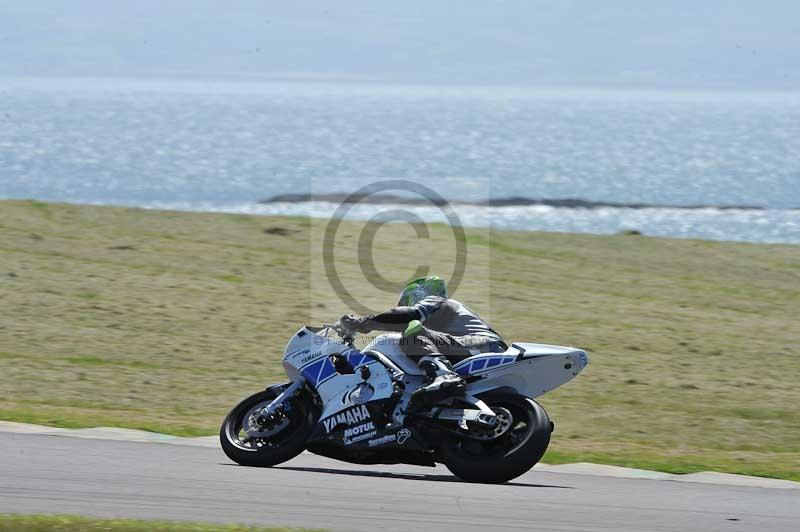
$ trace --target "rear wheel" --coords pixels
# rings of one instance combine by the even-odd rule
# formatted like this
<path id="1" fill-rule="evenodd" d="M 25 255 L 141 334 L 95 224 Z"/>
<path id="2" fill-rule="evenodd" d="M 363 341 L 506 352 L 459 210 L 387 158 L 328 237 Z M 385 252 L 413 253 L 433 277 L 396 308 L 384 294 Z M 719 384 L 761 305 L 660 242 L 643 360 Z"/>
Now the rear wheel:
<path id="1" fill-rule="evenodd" d="M 548 446 L 552 429 L 552 424 L 545 410 L 536 402 L 531 399 L 517 395 L 499 395 L 483 398 L 487 405 L 497 413 L 504 428 L 500 436 L 492 439 L 476 439 L 453 435 L 444 442 L 442 448 L 443 461 L 448 469 L 459 478 L 470 482 L 493 483 L 503 483 L 519 476 L 531 469 L 542 457 Z"/>
<path id="2" fill-rule="evenodd" d="M 279 413 L 267 426 L 262 427 L 258 421 L 260 411 L 277 397 L 277 393 L 271 390 L 265 390 L 243 400 L 227 415 L 220 429 L 220 440 L 223 450 L 228 457 L 239 464 L 248 466 L 269 467 L 289 460 L 302 452 L 316 424 L 318 413 L 311 400 L 304 394 L 287 399 Z"/>

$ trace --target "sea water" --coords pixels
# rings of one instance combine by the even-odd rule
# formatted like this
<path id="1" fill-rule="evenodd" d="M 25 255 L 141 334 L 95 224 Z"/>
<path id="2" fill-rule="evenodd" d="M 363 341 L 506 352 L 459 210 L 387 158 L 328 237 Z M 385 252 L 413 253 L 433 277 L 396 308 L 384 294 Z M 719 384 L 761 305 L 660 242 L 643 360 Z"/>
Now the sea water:
<path id="1" fill-rule="evenodd" d="M 283 193 L 347 193 L 377 180 L 400 179 L 424 184 L 456 204 L 460 224 L 511 229 L 605 233 L 634 229 L 649 235 L 800 244 L 800 94 L 631 91 L 563 89 L 424 87 L 306 83 L 128 80 L 38 80 L 0 79 L 0 197 L 211 211 L 332 216 L 338 204 L 324 201 L 257 203 Z M 510 197 L 545 199 L 577 198 L 602 204 L 591 209 L 533 205 L 483 206 L 475 202 Z M 414 204 L 401 207 L 431 221 L 442 217 L 438 207 Z M 386 205 L 356 205 L 347 216 L 368 219 Z"/>

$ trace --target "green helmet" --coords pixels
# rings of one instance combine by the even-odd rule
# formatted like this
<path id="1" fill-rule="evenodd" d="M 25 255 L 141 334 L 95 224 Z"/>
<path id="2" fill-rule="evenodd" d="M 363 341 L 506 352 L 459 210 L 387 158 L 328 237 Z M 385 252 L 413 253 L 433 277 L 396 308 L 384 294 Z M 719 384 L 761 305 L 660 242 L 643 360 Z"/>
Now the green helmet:
<path id="1" fill-rule="evenodd" d="M 426 297 L 433 295 L 445 298 L 448 297 L 446 282 L 441 278 L 437 276 L 430 276 L 419 278 L 409 282 L 400 294 L 398 306 L 410 306 L 417 303 Z"/>

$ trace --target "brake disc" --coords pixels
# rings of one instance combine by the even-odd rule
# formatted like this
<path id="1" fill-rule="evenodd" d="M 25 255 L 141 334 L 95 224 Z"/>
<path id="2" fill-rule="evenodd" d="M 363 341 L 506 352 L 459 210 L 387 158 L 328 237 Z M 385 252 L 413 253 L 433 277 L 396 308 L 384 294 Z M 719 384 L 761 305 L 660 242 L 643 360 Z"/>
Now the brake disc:
<path id="1" fill-rule="evenodd" d="M 290 418 L 284 414 L 281 420 L 269 427 L 264 427 L 258 422 L 258 418 L 262 409 L 269 403 L 262 403 L 251 408 L 243 418 L 242 429 L 250 438 L 268 438 L 278 433 L 288 426 L 290 422 Z"/>
<path id="2" fill-rule="evenodd" d="M 510 411 L 502 407 L 491 407 L 496 414 L 497 424 L 493 427 L 489 427 L 479 426 L 472 423 L 468 432 L 471 437 L 481 440 L 493 440 L 503 435 L 511 428 L 513 421 L 513 417 Z"/>

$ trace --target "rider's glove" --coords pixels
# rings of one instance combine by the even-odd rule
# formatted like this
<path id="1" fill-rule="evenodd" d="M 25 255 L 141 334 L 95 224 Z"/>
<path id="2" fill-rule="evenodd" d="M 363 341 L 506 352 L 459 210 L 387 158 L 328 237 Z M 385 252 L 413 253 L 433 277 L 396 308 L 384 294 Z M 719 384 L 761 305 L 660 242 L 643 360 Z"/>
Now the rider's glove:
<path id="1" fill-rule="evenodd" d="M 367 324 L 369 317 L 360 317 L 351 313 L 340 318 L 340 322 L 348 328 L 356 332 L 365 333 L 371 330 Z"/>

